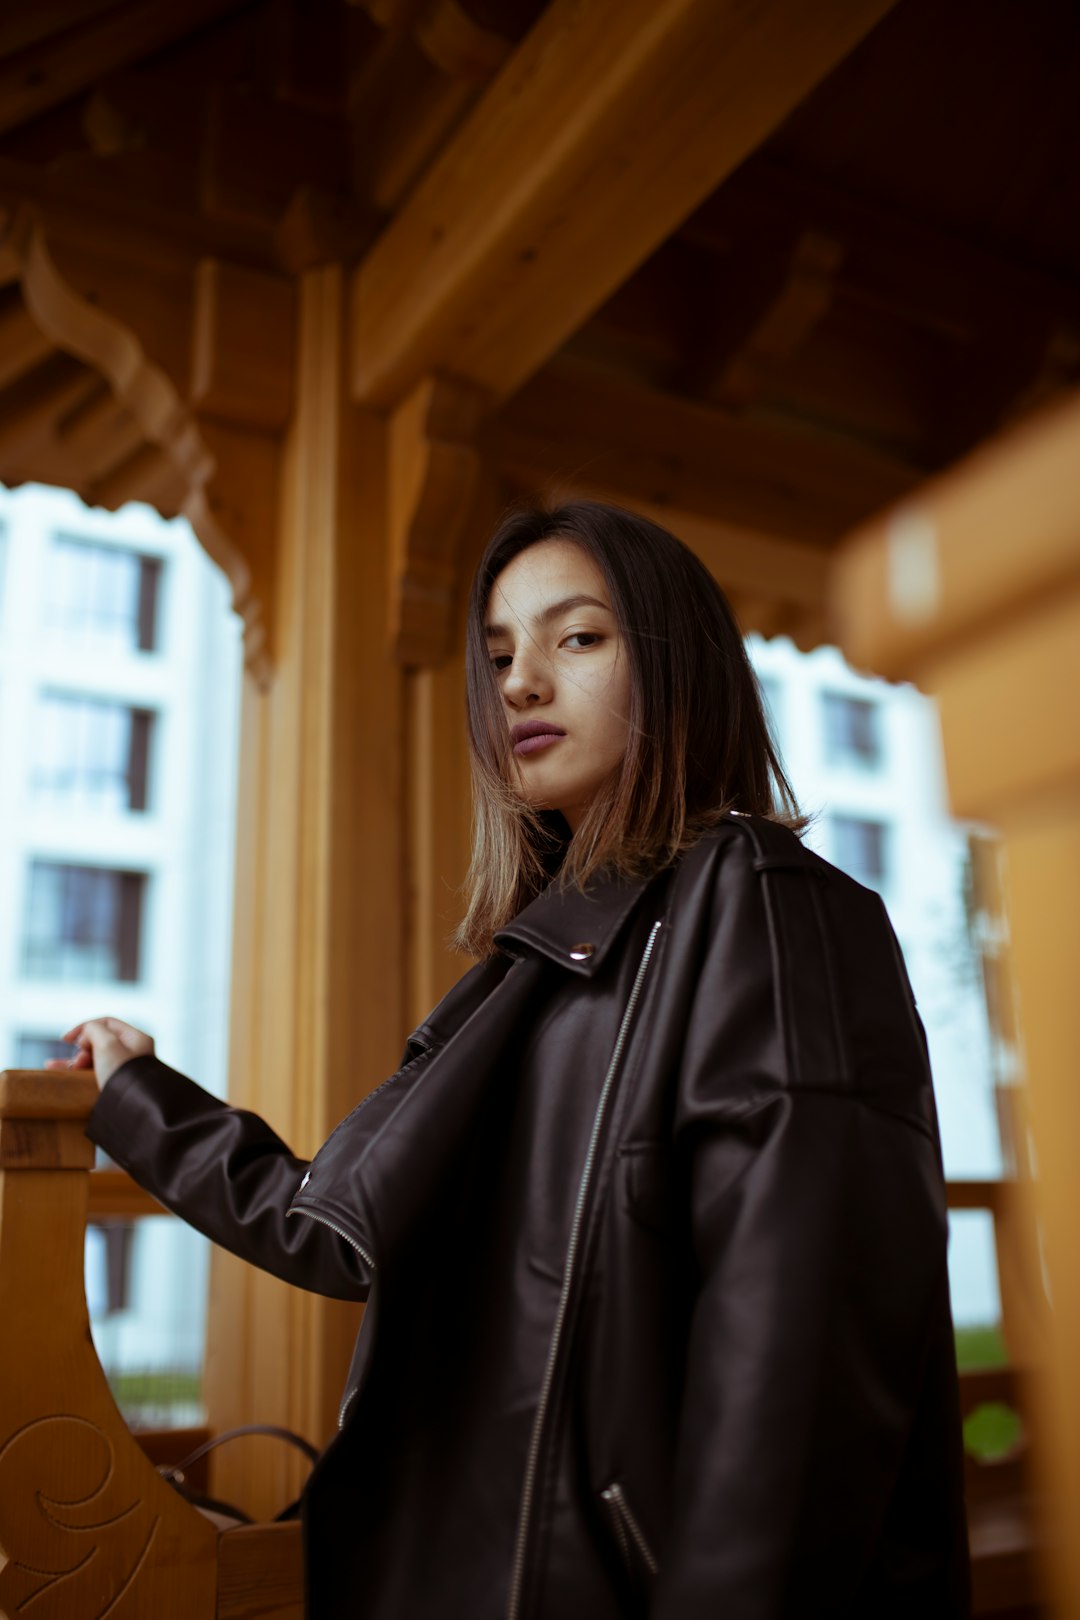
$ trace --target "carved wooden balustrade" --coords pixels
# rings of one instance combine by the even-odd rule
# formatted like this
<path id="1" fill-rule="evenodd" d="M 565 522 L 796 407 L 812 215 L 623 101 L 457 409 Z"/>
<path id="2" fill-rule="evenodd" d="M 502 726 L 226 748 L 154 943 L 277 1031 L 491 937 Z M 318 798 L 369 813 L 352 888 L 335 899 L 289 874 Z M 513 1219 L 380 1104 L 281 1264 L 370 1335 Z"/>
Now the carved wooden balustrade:
<path id="1" fill-rule="evenodd" d="M 0 1613 L 14 1619 L 28 1609 L 35 1620 L 255 1620 L 302 1620 L 300 1525 L 254 1525 L 221 1530 L 181 1498 L 160 1475 L 123 1421 L 92 1344 L 84 1287 L 84 1250 L 91 1181 L 114 1215 L 125 1198 L 133 1214 L 154 1206 L 118 1172 L 90 1172 L 94 1153 L 83 1129 L 98 1089 L 90 1073 L 0 1071 Z"/>
<path id="2" fill-rule="evenodd" d="M 34 1620 L 252 1620 L 301 1620 L 301 1539 L 298 1524 L 248 1526 L 220 1531 L 165 1483 L 117 1410 L 91 1339 L 84 1289 L 84 1248 L 87 1217 L 150 1215 L 160 1208 L 120 1171 L 91 1171 L 94 1151 L 83 1130 L 98 1088 L 90 1073 L 0 1071 L 0 1318 L 3 1377 L 0 1386 L 0 1614 L 13 1618 L 32 1606 Z M 1039 1613 L 1038 1516 L 1030 1488 L 1026 1434 L 1001 1458 L 967 1461 L 977 1613 L 1018 1619 Z M 1024 1205 L 1015 1182 L 951 1182 L 948 1201 L 952 1210 L 986 1209 L 994 1216 L 1005 1340 L 1013 1365 L 961 1374 L 963 1416 L 993 1402 L 1026 1413 L 1027 1382 L 1038 1330 L 1040 1287 Z"/>

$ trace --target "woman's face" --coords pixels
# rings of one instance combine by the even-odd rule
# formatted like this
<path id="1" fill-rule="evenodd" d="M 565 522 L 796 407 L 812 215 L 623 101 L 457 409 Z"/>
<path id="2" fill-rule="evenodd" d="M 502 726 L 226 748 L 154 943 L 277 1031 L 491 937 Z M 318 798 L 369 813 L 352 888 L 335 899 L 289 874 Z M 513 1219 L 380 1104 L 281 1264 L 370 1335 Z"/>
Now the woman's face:
<path id="1" fill-rule="evenodd" d="M 535 544 L 518 554 L 498 576 L 492 588 L 485 617 L 490 659 L 496 676 L 522 795 L 534 808 L 560 811 L 574 830 L 596 792 L 624 758 L 629 735 L 630 679 L 628 660 L 602 574 L 590 557 L 573 541 L 552 538 Z"/>

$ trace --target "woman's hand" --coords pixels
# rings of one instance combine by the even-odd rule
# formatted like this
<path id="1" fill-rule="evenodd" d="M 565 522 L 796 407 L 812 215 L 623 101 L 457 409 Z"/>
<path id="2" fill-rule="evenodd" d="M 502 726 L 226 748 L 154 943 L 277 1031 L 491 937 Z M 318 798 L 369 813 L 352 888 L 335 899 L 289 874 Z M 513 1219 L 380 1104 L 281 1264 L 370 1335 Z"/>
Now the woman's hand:
<path id="1" fill-rule="evenodd" d="M 45 1068 L 93 1069 L 99 1084 L 103 1086 L 117 1068 L 133 1056 L 154 1054 L 154 1041 L 151 1036 L 114 1017 L 103 1017 L 80 1023 L 62 1036 L 62 1040 L 75 1044 L 77 1049 L 72 1058 L 46 1059 Z"/>

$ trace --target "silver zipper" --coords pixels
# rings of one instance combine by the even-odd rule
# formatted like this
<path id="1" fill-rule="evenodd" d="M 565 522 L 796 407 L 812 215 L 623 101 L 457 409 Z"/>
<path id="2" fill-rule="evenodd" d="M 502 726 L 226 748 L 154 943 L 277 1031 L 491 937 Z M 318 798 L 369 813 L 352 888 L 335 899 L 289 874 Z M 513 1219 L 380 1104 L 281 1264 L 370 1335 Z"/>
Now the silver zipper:
<path id="1" fill-rule="evenodd" d="M 657 919 L 650 930 L 614 1045 L 595 1114 L 585 1162 L 579 1186 L 564 1270 L 564 1277 L 526 1463 L 506 1620 L 517 1620 L 520 1609 L 525 1558 L 540 1445 L 568 1303 L 588 1192 L 602 1124 L 609 1096 L 621 1062 L 631 1024 L 661 921 Z"/>
<path id="2" fill-rule="evenodd" d="M 622 1487 L 617 1481 L 601 1492 L 602 1499 L 611 1507 L 620 1543 L 625 1555 L 627 1550 L 626 1534 L 628 1530 L 650 1574 L 656 1576 L 658 1565 L 636 1517 L 630 1507 Z"/>
<path id="3" fill-rule="evenodd" d="M 322 1215 L 306 1208 L 291 1208 L 286 1211 L 286 1217 L 301 1215 L 311 1219 L 327 1227 L 347 1242 L 361 1257 L 373 1273 L 377 1271 L 376 1262 L 364 1247 L 339 1225 Z"/>
<path id="4" fill-rule="evenodd" d="M 340 1405 L 339 1410 L 337 1424 L 339 1430 L 344 1429 L 346 1416 L 350 1406 L 359 1392 L 359 1385 L 355 1385 L 348 1393 Z"/>
<path id="5" fill-rule="evenodd" d="M 320 1223 L 334 1232 L 350 1245 L 361 1257 L 374 1275 L 377 1270 L 375 1261 L 363 1246 L 340 1226 L 322 1215 L 304 1208 L 292 1208 L 286 1211 L 286 1217 L 301 1215 Z M 339 1430 L 343 1428 L 347 1411 L 357 1392 L 355 1387 L 339 1406 L 338 1421 Z"/>

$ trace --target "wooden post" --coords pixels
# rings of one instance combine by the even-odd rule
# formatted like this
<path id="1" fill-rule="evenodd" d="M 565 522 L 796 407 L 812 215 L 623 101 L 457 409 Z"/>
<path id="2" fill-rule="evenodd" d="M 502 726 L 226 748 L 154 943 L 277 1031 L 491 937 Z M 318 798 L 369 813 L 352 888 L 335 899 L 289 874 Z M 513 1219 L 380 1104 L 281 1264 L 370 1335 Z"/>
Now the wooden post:
<path id="1" fill-rule="evenodd" d="M 214 1620 L 218 1533 L 163 1481 L 132 1437 L 117 1409 L 91 1342 L 83 1279 L 88 1180 L 94 1150 L 82 1131 L 98 1090 L 92 1073 L 0 1072 L 0 1358 L 0 1614 L 31 1612 L 39 1620 L 123 1613 L 125 1620 Z"/>
<path id="2" fill-rule="evenodd" d="M 890 676 L 915 679 L 938 696 L 952 805 L 956 814 L 992 823 L 1002 832 L 1011 943 L 1030 1105 L 1035 1175 L 1032 1185 L 1050 1295 L 1041 1375 L 1034 1386 L 1037 1453 L 1050 1510 L 1049 1573 L 1060 1620 L 1080 1620 L 1080 1400 L 1080 1274 L 1075 1260 L 1080 1214 L 1076 1162 L 1080 1133 L 1080 1005 L 1074 980 L 1080 953 L 1080 733 L 1073 710 L 1080 679 L 1080 397 L 1032 420 L 923 489 L 912 501 L 854 535 L 838 560 L 833 593 L 840 643 L 854 663 Z"/>
<path id="3" fill-rule="evenodd" d="M 309 271 L 301 282 L 297 405 L 285 442 L 283 495 L 275 543 L 275 671 L 265 690 L 247 677 L 242 713 L 230 1087 L 231 1100 L 262 1112 L 299 1153 L 313 1153 L 341 1117 L 396 1065 L 405 1028 L 403 767 L 403 673 L 387 645 L 386 430 L 378 420 L 348 403 L 342 386 L 344 288 L 340 267 Z M 299 1292 L 222 1254 L 214 1254 L 208 1336 L 207 1401 L 213 1428 L 254 1421 L 285 1424 L 321 1444 L 331 1437 L 360 1309 Z M 257 1517 L 275 1513 L 299 1487 L 302 1469 L 256 1442 L 224 1456 L 212 1475 L 215 1490 Z"/>

